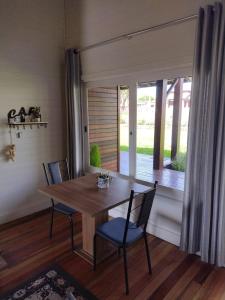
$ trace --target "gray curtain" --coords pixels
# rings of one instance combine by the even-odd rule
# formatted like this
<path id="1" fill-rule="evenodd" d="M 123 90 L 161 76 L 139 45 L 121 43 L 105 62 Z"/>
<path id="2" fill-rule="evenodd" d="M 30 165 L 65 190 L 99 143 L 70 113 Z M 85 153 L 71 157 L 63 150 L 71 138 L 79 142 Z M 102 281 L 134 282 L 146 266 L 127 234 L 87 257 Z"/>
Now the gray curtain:
<path id="1" fill-rule="evenodd" d="M 225 36 L 224 32 L 225 24 L 225 17 L 224 2 L 217 3 L 213 6 L 209 6 L 200 9 L 199 15 L 193 78 L 192 104 L 189 123 L 188 154 L 184 198 L 183 219 L 181 239 L 181 249 L 193 253 L 200 253 L 202 260 L 220 266 L 225 266 L 225 154 L 225 55 L 224 50 Z"/>
<path id="2" fill-rule="evenodd" d="M 66 52 L 66 90 L 67 112 L 67 155 L 69 163 L 72 179 L 83 175 L 84 171 L 84 165 L 83 142 L 83 134 L 82 130 L 83 128 L 83 124 L 82 115 L 83 117 L 82 92 L 81 76 L 80 65 L 80 60 L 79 53 L 77 53 L 75 49 L 68 49 Z"/>

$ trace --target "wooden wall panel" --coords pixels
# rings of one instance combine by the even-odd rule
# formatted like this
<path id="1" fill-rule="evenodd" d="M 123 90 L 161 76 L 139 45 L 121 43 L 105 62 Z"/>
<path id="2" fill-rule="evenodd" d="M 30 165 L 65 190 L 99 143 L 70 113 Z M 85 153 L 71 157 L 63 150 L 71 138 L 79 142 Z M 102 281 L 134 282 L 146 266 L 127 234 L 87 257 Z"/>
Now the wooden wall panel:
<path id="1" fill-rule="evenodd" d="M 100 149 L 102 164 L 102 168 L 108 169 L 114 171 L 119 171 L 119 158 L 118 145 L 119 138 L 118 115 L 119 110 L 118 105 L 119 105 L 118 96 L 118 91 L 117 87 L 103 87 L 101 88 L 95 88 L 89 89 L 88 94 L 88 107 L 89 129 L 89 139 L 90 147 L 92 143 L 93 144 L 98 144 Z"/>

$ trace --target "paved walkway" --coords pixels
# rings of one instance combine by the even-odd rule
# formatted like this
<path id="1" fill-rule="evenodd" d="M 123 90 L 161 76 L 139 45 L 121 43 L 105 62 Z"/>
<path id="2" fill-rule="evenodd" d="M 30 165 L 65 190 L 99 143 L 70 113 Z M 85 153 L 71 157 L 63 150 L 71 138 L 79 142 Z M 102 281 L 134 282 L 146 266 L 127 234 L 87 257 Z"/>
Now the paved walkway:
<path id="1" fill-rule="evenodd" d="M 137 159 L 137 164 L 136 162 L 137 168 L 137 174 L 141 175 L 148 174 L 150 169 L 153 169 L 153 156 L 151 155 L 149 155 L 137 153 L 136 155 Z M 126 175 L 130 174 L 129 173 L 129 152 L 125 152 L 121 151 L 120 154 L 120 173 Z M 164 165 L 166 165 L 170 163 L 170 159 L 169 158 L 165 158 L 164 161 Z"/>
<path id="2" fill-rule="evenodd" d="M 157 170 L 153 170 L 153 156 L 144 154 L 141 154 L 137 153 L 136 176 L 136 178 L 141 180 L 153 182 L 158 179 L 159 183 L 159 184 L 181 190 L 185 189 L 184 188 L 184 176 L 185 176 L 184 172 L 180 172 L 168 169 Z M 127 152 L 122 152 L 121 150 L 120 155 L 120 173 L 125 175 L 129 175 L 129 153 Z M 165 157 L 164 161 L 164 165 L 166 165 L 170 163 L 170 159 Z"/>

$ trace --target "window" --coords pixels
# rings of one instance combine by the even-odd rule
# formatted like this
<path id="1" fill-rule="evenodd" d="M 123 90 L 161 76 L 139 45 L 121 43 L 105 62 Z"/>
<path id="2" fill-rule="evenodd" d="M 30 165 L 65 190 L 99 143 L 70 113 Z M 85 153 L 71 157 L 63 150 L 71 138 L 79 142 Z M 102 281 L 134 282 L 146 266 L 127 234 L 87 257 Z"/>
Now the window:
<path id="1" fill-rule="evenodd" d="M 169 186 L 173 188 L 183 189 L 187 146 L 188 125 L 191 95 L 192 77 L 176 78 L 152 81 L 148 82 L 141 82 L 118 86 L 92 88 L 88 90 L 88 118 L 90 157 L 90 164 L 99 167 L 109 170 L 116 171 L 124 175 L 130 175 L 144 181 L 152 182 L 159 179 L 161 185 Z"/>
<path id="2" fill-rule="evenodd" d="M 119 122 L 120 148 L 120 168 L 119 173 L 125 175 L 129 175 L 129 88 L 126 86 L 120 86 L 119 91 L 119 104 L 120 102 L 119 111 Z"/>
<path id="3" fill-rule="evenodd" d="M 136 177 L 141 179 L 146 177 L 152 167 L 153 163 L 154 142 L 155 120 L 155 114 L 156 92 L 156 82 L 150 82 L 148 83 L 139 83 L 137 86 L 137 118 L 136 141 Z"/>
<path id="4" fill-rule="evenodd" d="M 160 80 L 153 82 L 138 83 L 137 88 L 137 127 L 136 131 L 137 135 L 136 152 L 136 177 L 141 180 L 152 181 L 153 175 L 157 174 L 157 170 L 161 171 L 165 169 L 174 171 L 185 172 L 187 144 L 188 124 L 190 105 L 190 101 L 192 80 L 190 76 L 186 78 L 177 78 L 169 80 Z M 174 180 L 183 176 L 178 174 L 173 173 Z"/>

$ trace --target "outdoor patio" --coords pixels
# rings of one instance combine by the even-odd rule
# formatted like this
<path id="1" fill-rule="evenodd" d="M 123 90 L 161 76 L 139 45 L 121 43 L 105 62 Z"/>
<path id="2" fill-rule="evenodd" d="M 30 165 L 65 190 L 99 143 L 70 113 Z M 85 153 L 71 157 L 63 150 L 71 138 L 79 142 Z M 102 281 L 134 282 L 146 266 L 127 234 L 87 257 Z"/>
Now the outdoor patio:
<path id="1" fill-rule="evenodd" d="M 158 184 L 168 187 L 173 188 L 184 191 L 184 181 L 185 173 L 183 172 L 176 171 L 165 168 L 160 170 L 153 170 L 153 156 L 144 154 L 136 154 L 137 159 L 137 163 L 136 178 L 145 181 L 149 182 L 153 182 L 156 180 L 160 183 Z M 129 152 L 125 152 L 121 151 L 120 154 L 120 173 L 124 175 L 129 175 Z M 170 159 L 165 157 L 164 162 L 164 166 L 170 164 Z"/>

